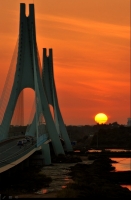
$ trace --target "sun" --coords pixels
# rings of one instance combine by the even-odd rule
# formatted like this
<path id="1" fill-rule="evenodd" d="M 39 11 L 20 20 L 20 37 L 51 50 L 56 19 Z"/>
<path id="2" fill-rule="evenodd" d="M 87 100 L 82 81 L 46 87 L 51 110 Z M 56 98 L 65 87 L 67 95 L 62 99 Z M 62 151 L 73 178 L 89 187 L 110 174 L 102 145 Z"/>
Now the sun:
<path id="1" fill-rule="evenodd" d="M 107 122 L 108 118 L 106 114 L 102 113 L 98 113 L 97 115 L 96 113 L 95 120 L 96 122 L 100 124 L 105 124 Z"/>

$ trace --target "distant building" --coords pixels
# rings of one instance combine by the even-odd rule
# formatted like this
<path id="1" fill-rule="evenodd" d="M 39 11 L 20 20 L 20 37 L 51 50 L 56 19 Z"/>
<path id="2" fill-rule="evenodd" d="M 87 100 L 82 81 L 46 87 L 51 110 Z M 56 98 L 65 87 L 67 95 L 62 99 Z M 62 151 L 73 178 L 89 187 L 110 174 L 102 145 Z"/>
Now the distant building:
<path id="1" fill-rule="evenodd" d="M 127 126 L 131 126 L 131 118 L 128 118 L 127 121 Z"/>

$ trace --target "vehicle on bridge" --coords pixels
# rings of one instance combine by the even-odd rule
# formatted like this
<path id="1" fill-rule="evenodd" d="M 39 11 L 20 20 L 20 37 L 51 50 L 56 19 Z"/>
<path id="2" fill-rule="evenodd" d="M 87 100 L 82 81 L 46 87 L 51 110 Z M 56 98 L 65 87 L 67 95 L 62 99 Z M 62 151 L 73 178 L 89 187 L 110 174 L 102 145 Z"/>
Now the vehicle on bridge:
<path id="1" fill-rule="evenodd" d="M 28 142 L 32 141 L 31 140 L 31 138 L 26 136 L 25 138 L 27 141 Z"/>
<path id="2" fill-rule="evenodd" d="M 27 143 L 27 139 L 24 139 L 22 140 L 24 145 L 25 144 Z"/>
<path id="3" fill-rule="evenodd" d="M 23 147 L 24 142 L 23 144 L 23 140 L 19 140 L 17 143 L 17 145 L 21 147 L 22 145 Z"/>

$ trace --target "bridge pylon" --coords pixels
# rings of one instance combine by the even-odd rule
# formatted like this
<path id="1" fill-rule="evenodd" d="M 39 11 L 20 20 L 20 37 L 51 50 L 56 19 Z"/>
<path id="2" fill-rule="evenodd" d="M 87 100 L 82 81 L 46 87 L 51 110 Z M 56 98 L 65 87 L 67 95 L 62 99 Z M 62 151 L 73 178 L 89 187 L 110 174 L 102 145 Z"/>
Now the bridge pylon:
<path id="1" fill-rule="evenodd" d="M 73 151 L 73 149 L 70 141 L 69 136 L 67 132 L 66 127 L 63 120 L 60 110 L 58 102 L 57 94 L 56 89 L 54 77 L 53 64 L 53 51 L 50 47 L 49 51 L 49 55 L 47 55 L 47 49 L 45 48 L 43 48 L 43 52 L 42 71 L 42 79 L 48 101 L 49 104 L 52 105 L 52 106 L 54 110 L 54 119 L 56 127 L 58 133 L 60 138 L 64 140 L 64 148 L 67 152 L 72 151 Z"/>
<path id="2" fill-rule="evenodd" d="M 11 121 L 16 104 L 18 98 L 21 91 L 26 88 L 30 88 L 34 90 L 35 92 L 36 100 L 36 104 L 40 104 L 41 109 L 38 113 L 37 110 L 37 105 L 36 108 L 36 112 L 35 117 L 36 121 L 34 119 L 33 122 L 34 123 L 36 122 L 36 126 L 33 126 L 35 130 L 35 134 L 36 133 L 38 128 L 37 125 L 38 121 L 40 117 L 39 114 L 42 113 L 44 117 L 46 125 L 46 127 L 49 137 L 51 140 L 54 151 L 56 155 L 61 154 L 65 154 L 64 150 L 59 137 L 55 124 L 50 111 L 46 94 L 45 89 L 43 86 L 40 68 L 39 56 L 37 47 L 36 36 L 35 21 L 34 4 L 29 4 L 29 14 L 30 15 L 26 16 L 25 11 L 25 5 L 24 3 L 20 3 L 20 17 L 19 32 L 18 51 L 16 68 L 13 85 L 10 96 L 4 115 L 1 126 L 0 127 L 0 139 L 1 141 L 8 138 L 9 129 Z M 32 134 L 30 133 L 28 132 L 28 134 Z M 43 150 L 44 152 L 44 147 Z M 46 150 L 47 152 L 47 147 Z M 48 154 L 49 156 L 49 151 Z"/>

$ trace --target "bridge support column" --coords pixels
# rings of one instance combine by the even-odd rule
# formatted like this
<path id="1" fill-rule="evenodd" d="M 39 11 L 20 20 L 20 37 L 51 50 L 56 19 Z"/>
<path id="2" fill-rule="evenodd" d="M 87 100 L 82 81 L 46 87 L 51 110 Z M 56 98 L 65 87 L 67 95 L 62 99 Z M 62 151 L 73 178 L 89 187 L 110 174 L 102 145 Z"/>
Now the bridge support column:
<path id="1" fill-rule="evenodd" d="M 44 158 L 44 165 L 50 165 L 51 163 L 51 157 L 50 153 L 49 142 L 48 144 L 44 144 L 40 147 L 42 147 L 42 154 Z"/>

